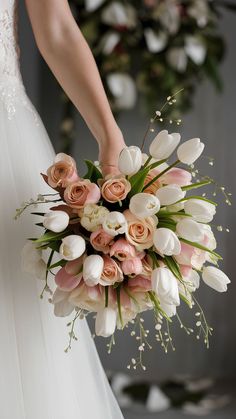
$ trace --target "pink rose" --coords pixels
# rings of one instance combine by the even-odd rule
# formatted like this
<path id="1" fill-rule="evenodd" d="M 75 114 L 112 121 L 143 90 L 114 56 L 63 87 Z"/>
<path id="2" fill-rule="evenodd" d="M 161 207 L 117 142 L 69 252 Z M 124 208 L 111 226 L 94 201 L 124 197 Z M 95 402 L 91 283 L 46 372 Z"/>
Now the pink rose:
<path id="1" fill-rule="evenodd" d="M 111 246 L 110 250 L 110 254 L 111 258 L 113 256 L 117 258 L 118 260 L 123 261 L 129 258 L 135 257 L 136 254 L 135 247 L 128 242 L 125 238 L 120 238 Z"/>
<path id="2" fill-rule="evenodd" d="M 114 237 L 105 232 L 101 227 L 100 229 L 99 229 L 91 234 L 90 238 L 90 242 L 94 249 L 98 251 L 102 252 L 105 254 L 109 253 L 110 249 L 111 244 L 112 245 Z"/>
<path id="3" fill-rule="evenodd" d="M 151 290 L 152 288 L 151 280 L 148 278 L 141 275 L 139 275 L 134 278 L 129 280 L 128 285 L 128 287 L 131 292 L 131 293 L 146 292 Z"/>
<path id="4" fill-rule="evenodd" d="M 102 273 L 100 281 L 99 281 L 101 285 L 107 286 L 108 285 L 112 285 L 117 282 L 122 282 L 123 278 L 123 274 L 121 269 L 119 265 L 115 261 L 115 260 L 105 255 L 104 257 L 103 255 L 104 264 L 103 273 Z"/>
<path id="5" fill-rule="evenodd" d="M 73 158 L 63 153 L 60 153 L 56 155 L 54 164 L 48 168 L 47 173 L 48 178 L 47 181 L 49 185 L 53 188 L 61 187 L 64 188 L 70 183 L 75 181 L 79 178 L 77 173 L 76 164 Z"/>
<path id="6" fill-rule="evenodd" d="M 183 169 L 177 168 L 172 168 L 161 177 L 159 179 L 161 183 L 166 185 L 171 184 L 176 184 L 180 186 L 186 186 L 191 184 L 192 177 L 191 173 Z"/>
<path id="7" fill-rule="evenodd" d="M 79 209 L 83 208 L 87 204 L 96 204 L 99 200 L 101 196 L 99 187 L 95 183 L 91 183 L 89 179 L 81 179 L 76 182 L 69 184 L 65 190 L 64 194 L 64 198 L 66 202 L 70 207 Z"/>
<path id="8" fill-rule="evenodd" d="M 143 191 L 146 193 L 147 193 L 155 195 L 156 191 L 161 187 L 161 183 L 159 179 L 158 179 L 154 182 L 148 187 Z M 159 174 L 159 171 L 156 169 L 152 169 L 148 174 L 145 179 L 144 185 L 146 185 L 155 177 Z"/>
<path id="9" fill-rule="evenodd" d="M 77 287 L 81 281 L 82 277 L 82 273 L 80 272 L 83 264 L 84 257 L 81 257 L 77 259 L 66 263 L 66 265 L 57 272 L 55 276 L 55 281 L 59 289 L 66 291 L 70 291 Z"/>
<path id="10" fill-rule="evenodd" d="M 104 306 L 105 297 L 104 296 L 104 288 L 98 285 L 92 287 L 88 286 L 83 282 L 85 281 L 81 281 L 81 282 L 77 288 L 72 291 L 69 298 L 69 302 L 74 305 L 74 306 L 88 311 L 95 312 L 96 312 Z"/>
<path id="11" fill-rule="evenodd" d="M 102 184 L 101 189 L 101 193 L 104 199 L 109 202 L 112 203 L 119 202 L 125 199 L 131 189 L 131 185 L 129 181 L 124 177 L 119 176 L 115 176 L 107 180 Z"/>
<path id="12" fill-rule="evenodd" d="M 137 257 L 132 257 L 134 258 L 124 260 L 121 265 L 122 270 L 125 275 L 134 276 L 141 274 L 143 267 L 141 260 Z"/>
<path id="13" fill-rule="evenodd" d="M 128 225 L 126 234 L 126 238 L 131 244 L 135 246 L 138 251 L 150 248 L 153 244 L 153 236 L 156 226 L 154 219 L 152 217 L 148 217 L 144 219 L 139 219 L 134 216 L 128 209 L 123 213 L 127 221 Z"/>
<path id="14" fill-rule="evenodd" d="M 151 277 L 152 272 L 153 268 L 152 265 L 153 265 L 151 257 L 148 255 L 146 255 L 142 260 L 142 270 L 141 275 L 147 277 Z"/>

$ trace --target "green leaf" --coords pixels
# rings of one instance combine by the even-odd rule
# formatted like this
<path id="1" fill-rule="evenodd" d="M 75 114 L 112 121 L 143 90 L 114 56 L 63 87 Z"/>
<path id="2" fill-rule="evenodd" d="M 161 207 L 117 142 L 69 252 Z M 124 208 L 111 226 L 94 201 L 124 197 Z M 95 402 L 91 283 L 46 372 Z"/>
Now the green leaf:
<path id="1" fill-rule="evenodd" d="M 84 177 L 84 179 L 89 179 L 91 182 L 96 183 L 97 183 L 98 179 L 102 179 L 103 177 L 103 175 L 102 174 L 94 164 L 93 162 L 89 160 L 85 160 L 86 165 L 88 170 Z"/>
<path id="2" fill-rule="evenodd" d="M 179 293 L 180 298 L 191 308 L 192 308 L 191 302 L 181 293 Z"/>
<path id="3" fill-rule="evenodd" d="M 184 191 L 188 191 L 190 190 L 199 188 L 213 183 L 212 182 L 210 179 L 205 181 L 199 182 L 197 182 L 193 184 L 184 186 L 181 189 Z"/>
<path id="4" fill-rule="evenodd" d="M 105 307 L 108 307 L 109 297 L 109 287 L 107 286 L 105 286 Z"/>
<path id="5" fill-rule="evenodd" d="M 120 294 L 121 288 L 120 286 L 116 288 L 117 301 L 118 309 L 119 317 L 122 328 L 124 327 L 123 322 L 122 314 L 121 309 L 121 305 Z"/>
<path id="6" fill-rule="evenodd" d="M 172 216 L 179 216 L 188 217 L 192 217 L 192 215 L 186 213 L 181 211 L 177 212 L 162 211 L 162 210 L 157 213 L 157 215 L 160 222 L 162 219 L 162 217 L 165 219 L 169 217 L 170 217 L 170 220 Z"/>
<path id="7" fill-rule="evenodd" d="M 43 223 L 36 223 L 35 225 L 39 226 L 40 227 L 44 227 Z"/>
<path id="8" fill-rule="evenodd" d="M 56 233 L 49 231 L 47 231 L 44 235 L 40 237 L 36 240 L 35 241 L 36 243 L 40 243 L 54 241 L 59 240 L 65 236 L 67 235 L 68 231 L 65 231 L 60 233 Z"/>
<path id="9" fill-rule="evenodd" d="M 39 212 L 31 212 L 32 215 L 43 216 L 45 215 L 45 213 Z"/>
<path id="10" fill-rule="evenodd" d="M 53 258 L 54 252 L 54 250 L 52 250 L 48 259 L 47 265 L 46 276 L 46 281 L 47 281 L 49 270 L 50 269 L 48 269 L 51 264 Z"/>
<path id="11" fill-rule="evenodd" d="M 128 196 L 129 196 L 129 198 L 136 194 L 141 192 L 143 188 L 146 177 L 149 171 L 149 168 L 147 167 L 141 170 L 137 173 L 129 178 L 129 182 L 131 183 L 131 190 Z"/>
<path id="12" fill-rule="evenodd" d="M 182 276 L 180 271 L 178 263 L 172 258 L 174 257 L 169 256 L 165 256 L 163 259 L 167 266 L 176 278 L 181 281 L 182 280 Z"/>
<path id="13" fill-rule="evenodd" d="M 200 249 L 209 253 L 213 255 L 218 259 L 222 260 L 223 258 L 218 254 L 216 252 L 212 251 L 206 247 L 198 243 L 189 241 L 185 239 L 181 238 L 178 239 L 183 242 L 196 248 Z"/>
<path id="14" fill-rule="evenodd" d="M 66 265 L 67 261 L 63 259 L 61 259 L 61 260 L 53 264 L 48 267 L 48 270 L 51 270 L 60 266 L 60 267 L 64 267 Z"/>
<path id="15" fill-rule="evenodd" d="M 201 196 L 188 196 L 190 197 L 186 197 L 176 202 L 177 203 L 183 202 L 188 200 L 195 199 L 201 200 L 212 204 L 212 205 L 217 206 L 218 204 L 213 201 L 210 200 Z"/>

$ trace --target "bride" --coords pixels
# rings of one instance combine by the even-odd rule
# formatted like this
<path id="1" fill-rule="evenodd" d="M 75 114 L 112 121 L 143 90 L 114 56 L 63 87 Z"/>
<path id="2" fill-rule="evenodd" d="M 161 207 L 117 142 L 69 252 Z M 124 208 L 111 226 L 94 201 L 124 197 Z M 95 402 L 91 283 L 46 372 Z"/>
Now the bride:
<path id="1" fill-rule="evenodd" d="M 27 237 L 33 236 L 31 225 L 26 216 L 16 223 L 13 219 L 14 211 L 25 200 L 39 192 L 45 192 L 39 173 L 44 172 L 52 162 L 54 155 L 53 149 L 40 119 L 25 93 L 19 69 L 16 20 L 17 21 L 16 1 L 12 0 L 0 0 L 0 198 L 0 336 L 0 419 L 121 419 L 122 415 L 111 391 L 98 357 L 93 341 L 86 323 L 81 321 L 78 332 L 79 341 L 68 355 L 64 351 L 68 336 L 65 321 L 54 317 L 51 304 L 38 298 L 43 284 L 35 279 L 27 278 L 20 268 L 21 250 Z M 105 173 L 116 172 L 117 157 L 124 146 L 123 136 L 115 121 L 108 103 L 93 56 L 70 11 L 67 0 L 26 0 L 26 4 L 39 50 L 59 82 L 80 112 L 97 141 L 99 148 L 99 157 Z"/>

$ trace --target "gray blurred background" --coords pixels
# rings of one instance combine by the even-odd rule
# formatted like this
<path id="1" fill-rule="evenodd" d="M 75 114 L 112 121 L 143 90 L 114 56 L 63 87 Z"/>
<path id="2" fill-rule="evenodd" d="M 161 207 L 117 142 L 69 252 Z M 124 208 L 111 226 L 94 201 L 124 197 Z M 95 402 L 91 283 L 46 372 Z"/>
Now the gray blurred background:
<path id="1" fill-rule="evenodd" d="M 166 356 L 157 344 L 152 351 L 146 353 L 146 360 L 147 372 L 140 372 L 130 371 L 130 374 L 143 374 L 146 379 L 160 381 L 178 374 L 190 374 L 194 376 L 209 376 L 230 382 L 232 387 L 236 381 L 236 308 L 235 253 L 236 247 L 234 242 L 236 221 L 234 206 L 229 207 L 223 204 L 219 206 L 216 223 L 226 227 L 230 225 L 230 233 L 216 233 L 219 241 L 219 251 L 224 257 L 222 267 L 232 280 L 228 293 L 221 295 L 208 288 L 203 284 L 198 294 L 214 332 L 209 350 L 205 349 L 204 345 L 196 341 L 196 338 L 186 336 L 184 332 L 176 327 L 174 333 L 176 349 L 174 353 L 170 351 Z M 222 94 L 217 94 L 212 87 L 206 83 L 199 88 L 193 110 L 183 118 L 183 124 L 180 128 L 183 138 L 188 139 L 199 135 L 206 144 L 206 155 L 215 157 L 216 164 L 211 168 L 203 159 L 201 164 L 206 171 L 214 177 L 220 185 L 226 185 L 233 194 L 236 190 L 236 147 L 235 128 L 236 114 L 235 110 L 236 90 L 236 51 L 235 47 L 236 31 L 236 17 L 232 14 L 225 13 L 222 22 L 222 29 L 228 46 L 226 58 L 222 67 L 222 72 L 224 83 L 224 90 Z M 38 53 L 23 4 L 21 4 L 20 29 L 21 56 L 23 76 L 28 93 L 40 114 L 56 150 L 60 151 L 59 134 L 59 127 L 61 112 L 60 91 L 52 75 Z M 107 370 L 124 371 L 136 348 L 136 342 L 127 333 L 117 336 L 117 344 L 111 355 L 107 354 L 105 345 L 103 340 L 98 339 L 97 347 L 104 366 Z M 120 116 L 118 123 L 123 131 L 127 144 L 140 144 L 147 124 L 147 118 L 136 109 Z M 96 143 L 82 119 L 78 113 L 77 124 L 77 135 L 73 152 L 82 171 L 84 158 L 96 159 L 97 155 Z M 146 324 L 151 331 L 152 325 L 152 317 L 146 314 Z M 182 316 L 186 324 L 192 321 L 188 319 L 189 313 L 182 311 Z M 236 409 L 232 417 L 236 417 Z M 222 414 L 221 418 L 229 417 Z"/>

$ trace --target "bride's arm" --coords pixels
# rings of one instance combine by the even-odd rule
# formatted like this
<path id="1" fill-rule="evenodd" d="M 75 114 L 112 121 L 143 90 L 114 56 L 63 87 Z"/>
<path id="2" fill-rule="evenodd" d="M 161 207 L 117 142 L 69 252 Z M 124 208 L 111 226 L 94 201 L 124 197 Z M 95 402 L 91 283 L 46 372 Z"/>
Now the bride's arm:
<path id="1" fill-rule="evenodd" d="M 70 98 L 81 114 L 98 143 L 100 152 L 100 158 L 103 163 L 116 164 L 118 155 L 120 151 L 124 146 L 124 142 L 122 134 L 114 118 L 100 78 L 96 63 L 89 47 L 74 19 L 68 4 L 68 0 L 25 0 L 36 40 L 39 50 L 60 84 Z"/>

